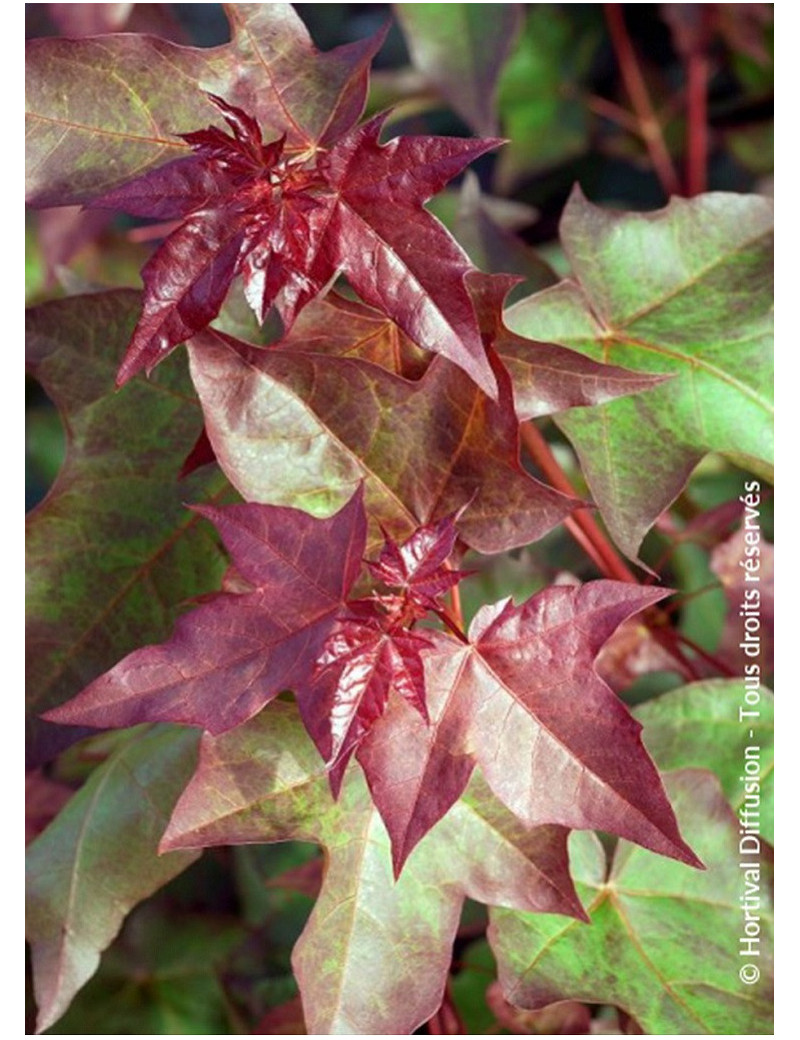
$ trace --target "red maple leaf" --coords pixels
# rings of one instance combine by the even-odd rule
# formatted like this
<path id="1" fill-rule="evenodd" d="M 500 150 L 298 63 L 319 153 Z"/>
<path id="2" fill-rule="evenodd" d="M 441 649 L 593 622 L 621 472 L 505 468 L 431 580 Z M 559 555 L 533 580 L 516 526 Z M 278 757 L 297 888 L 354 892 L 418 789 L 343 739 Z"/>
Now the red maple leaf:
<path id="1" fill-rule="evenodd" d="M 436 646 L 424 654 L 428 724 L 398 700 L 374 724 L 355 752 L 391 837 L 396 874 L 418 841 L 444 816 L 464 790 L 476 764 L 497 797 L 527 826 L 556 823 L 573 828 L 601 829 L 624 836 L 650 849 L 697 865 L 697 860 L 682 840 L 656 770 L 639 737 L 640 726 L 596 672 L 594 661 L 598 651 L 623 620 L 664 596 L 665 592 L 604 580 L 581 586 L 552 586 L 517 607 L 508 600 L 481 609 L 471 625 L 468 644 L 436 633 Z"/>
<path id="2" fill-rule="evenodd" d="M 463 368 L 487 394 L 495 395 L 496 387 L 464 277 L 473 268 L 466 255 L 423 204 L 477 157 L 497 145 L 499 141 L 425 136 L 400 138 L 383 145 L 378 140 L 385 116 L 348 131 L 330 150 L 289 151 L 283 138 L 265 144 L 255 118 L 211 94 L 232 132 L 213 127 L 181 135 L 195 153 L 158 168 L 96 200 L 93 205 L 121 209 L 138 216 L 181 220 L 142 270 L 145 291 L 143 310 L 117 378 L 120 385 L 144 368 L 148 372 L 176 345 L 207 326 L 217 316 L 235 276 L 242 275 L 246 297 L 260 321 L 275 306 L 287 331 L 302 308 L 342 273 L 366 302 L 381 309 L 421 347 L 444 355 Z"/>
<path id="3" fill-rule="evenodd" d="M 236 569 L 235 580 L 227 581 L 227 590 L 211 596 L 194 610 L 180 618 L 170 641 L 134 651 L 77 695 L 45 716 L 52 721 L 102 727 L 123 727 L 147 721 L 173 721 L 201 726 L 211 733 L 221 733 L 247 720 L 280 692 L 297 684 L 313 665 L 344 606 L 348 594 L 360 570 L 367 524 L 359 491 L 343 509 L 325 521 L 296 510 L 248 503 L 224 508 L 197 507 L 197 511 L 216 524 Z"/>

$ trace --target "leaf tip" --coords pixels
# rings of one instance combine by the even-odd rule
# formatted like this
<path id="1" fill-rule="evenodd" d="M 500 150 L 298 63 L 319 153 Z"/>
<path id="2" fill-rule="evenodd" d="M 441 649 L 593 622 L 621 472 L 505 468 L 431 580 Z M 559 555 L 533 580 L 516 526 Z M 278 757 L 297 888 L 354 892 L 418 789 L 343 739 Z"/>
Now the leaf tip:
<path id="1" fill-rule="evenodd" d="M 698 870 L 705 871 L 708 869 L 705 864 L 694 852 L 689 845 L 685 843 L 681 843 L 682 855 L 678 858 L 687 865 Z"/>
<path id="2" fill-rule="evenodd" d="M 157 855 L 161 856 L 177 850 L 182 847 L 178 839 L 173 835 L 168 827 L 158 844 L 156 851 Z"/>
<path id="3" fill-rule="evenodd" d="M 573 915 L 574 919 L 580 922 L 580 923 L 589 925 L 592 923 L 590 916 L 583 905 L 577 897 L 576 897 L 573 904 L 575 911 Z"/>

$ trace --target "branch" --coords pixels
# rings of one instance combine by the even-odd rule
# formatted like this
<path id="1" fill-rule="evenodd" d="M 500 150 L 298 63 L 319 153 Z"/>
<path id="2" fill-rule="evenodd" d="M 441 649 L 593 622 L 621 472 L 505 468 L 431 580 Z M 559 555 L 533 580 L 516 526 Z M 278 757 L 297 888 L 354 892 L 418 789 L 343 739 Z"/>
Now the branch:
<path id="1" fill-rule="evenodd" d="M 653 106 L 626 27 L 622 10 L 623 4 L 605 2 L 604 7 L 607 24 L 624 84 L 638 121 L 639 132 L 648 150 L 653 166 L 668 197 L 681 192 L 679 177 L 665 143 L 661 127 Z"/>
<path id="2" fill-rule="evenodd" d="M 708 146 L 707 103 L 708 59 L 703 51 L 694 51 L 687 57 L 687 145 L 686 174 L 687 196 L 693 196 L 706 191 Z"/>
<path id="3" fill-rule="evenodd" d="M 565 526 L 575 540 L 593 561 L 603 575 L 612 579 L 636 583 L 637 579 L 611 545 L 588 510 L 581 507 L 565 520 Z M 520 436 L 532 459 L 552 486 L 566 495 L 577 497 L 577 492 L 562 470 L 545 438 L 532 421 L 520 424 Z"/>

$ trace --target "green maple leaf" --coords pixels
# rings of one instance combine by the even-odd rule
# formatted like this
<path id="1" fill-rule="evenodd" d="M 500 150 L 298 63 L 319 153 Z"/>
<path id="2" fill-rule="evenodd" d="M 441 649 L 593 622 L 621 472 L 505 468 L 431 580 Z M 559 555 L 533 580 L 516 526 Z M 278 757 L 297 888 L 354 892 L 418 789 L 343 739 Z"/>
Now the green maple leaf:
<path id="1" fill-rule="evenodd" d="M 764 197 L 714 193 L 688 200 L 674 199 L 667 208 L 651 213 L 610 212 L 591 205 L 576 188 L 563 214 L 560 234 L 572 267 L 572 277 L 512 307 L 506 316 L 509 327 L 524 335 L 563 344 L 598 360 L 645 372 L 671 374 L 675 377 L 647 393 L 560 415 L 556 420 L 575 447 L 594 498 L 616 542 L 633 559 L 646 532 L 681 491 L 695 465 L 709 452 L 719 452 L 770 480 L 773 454 L 772 353 L 772 205 Z"/>

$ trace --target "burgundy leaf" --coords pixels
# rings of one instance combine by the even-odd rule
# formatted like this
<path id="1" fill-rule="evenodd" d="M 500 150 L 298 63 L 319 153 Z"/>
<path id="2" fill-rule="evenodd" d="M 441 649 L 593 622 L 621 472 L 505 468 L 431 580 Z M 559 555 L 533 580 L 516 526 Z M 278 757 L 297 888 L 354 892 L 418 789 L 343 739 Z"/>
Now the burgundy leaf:
<path id="1" fill-rule="evenodd" d="M 271 137 L 285 134 L 291 149 L 307 150 L 316 146 L 329 147 L 351 128 L 361 116 L 367 93 L 371 61 L 383 43 L 388 29 L 388 24 L 370 38 L 343 45 L 325 53 L 317 51 L 301 18 L 288 3 L 239 3 L 224 5 L 231 27 L 238 65 L 233 78 L 237 85 L 231 97 L 233 102 L 251 112 L 262 127 L 269 128 Z M 229 93 L 220 87 L 216 93 Z"/>
<path id="2" fill-rule="evenodd" d="M 239 575 L 252 585 L 252 591 L 219 594 L 180 619 L 169 642 L 135 651 L 65 704 L 46 715 L 52 721 L 107 727 L 162 720 L 189 723 L 218 734 L 248 719 L 281 691 L 298 683 L 318 655 L 361 566 L 366 527 L 360 492 L 339 513 L 327 520 L 319 520 L 299 511 L 248 504 L 225 508 L 197 507 L 197 511 L 216 524 Z"/>
<path id="3" fill-rule="evenodd" d="M 204 426 L 194 445 L 184 461 L 178 474 L 178 478 L 182 479 L 197 470 L 217 460 Z"/>
<path id="4" fill-rule="evenodd" d="M 320 297 L 311 302 L 298 317 L 289 334 L 274 345 L 276 349 L 327 354 L 338 357 L 350 357 L 372 362 L 395 374 L 411 380 L 419 379 L 427 369 L 433 356 L 413 344 L 397 325 L 384 315 L 358 301 L 347 299 L 332 291 L 324 297 Z"/>
<path id="5" fill-rule="evenodd" d="M 215 203 L 222 204 L 234 185 L 230 172 L 219 165 L 201 162 L 194 156 L 182 156 L 96 198 L 88 206 L 92 209 L 111 209 L 120 210 L 137 217 L 167 220 L 182 218 L 194 210 L 205 209 Z"/>
<path id="6" fill-rule="evenodd" d="M 410 851 L 459 797 L 477 763 L 496 796 L 525 824 L 557 823 L 573 828 L 597 828 L 624 836 L 656 851 L 696 865 L 699 861 L 681 839 L 657 772 L 638 737 L 641 728 L 595 671 L 594 658 L 615 629 L 629 616 L 661 599 L 666 592 L 601 580 L 582 587 L 552 586 L 517 608 L 508 600 L 480 610 L 471 625 L 469 646 L 439 635 L 436 649 L 424 655 L 428 726 L 398 701 L 376 722 L 356 751 L 392 840 L 395 869 L 398 873 Z"/>
<path id="7" fill-rule="evenodd" d="M 501 142 L 495 139 L 476 140 L 428 137 L 400 138 L 380 146 L 378 139 L 384 117 L 378 117 L 354 131 L 331 151 L 323 168 L 328 183 L 337 192 L 337 202 L 327 228 L 327 246 L 337 268 L 343 271 L 362 299 L 389 315 L 421 348 L 442 354 L 463 368 L 484 391 L 494 398 L 497 388 L 485 356 L 464 276 L 473 268 L 464 252 L 423 205 L 472 161 Z"/>
<path id="8" fill-rule="evenodd" d="M 145 291 L 142 313 L 117 375 L 116 384 L 120 387 L 143 368 L 149 373 L 175 346 L 209 323 L 218 315 L 234 276 L 248 218 L 246 214 L 235 215 L 224 209 L 208 209 L 195 212 L 174 231 L 150 259 L 142 270 Z"/>
<path id="9" fill-rule="evenodd" d="M 231 29 L 231 42 L 215 48 L 183 47 L 153 36 L 130 33 L 83 40 L 37 39 L 28 43 L 26 69 L 29 75 L 26 92 L 28 202 L 40 206 L 83 203 L 164 162 L 180 156 L 187 146 L 174 135 L 194 131 L 209 117 L 206 91 L 223 96 L 252 115 L 271 140 L 286 135 L 287 146 L 294 154 L 329 147 L 353 127 L 361 115 L 367 91 L 370 62 L 385 38 L 385 29 L 372 37 L 321 53 L 316 50 L 303 22 L 289 3 L 242 3 L 224 5 Z M 140 8 L 164 8 L 168 5 L 135 5 L 134 17 Z"/>
<path id="10" fill-rule="evenodd" d="M 471 547 L 488 554 L 537 541 L 579 503 L 530 477 L 519 462 L 519 425 L 514 411 L 510 378 L 501 363 L 490 355 L 499 391 L 498 401 L 491 400 L 458 367 L 436 357 L 421 380 L 413 384 L 368 362 L 289 350 L 265 350 L 219 333 L 206 332 L 190 342 L 191 372 L 203 407 L 208 434 L 221 467 L 239 492 L 248 500 L 301 506 L 321 512 L 336 508 L 364 480 L 368 513 L 396 536 L 408 537 L 422 524 L 434 522 L 468 505 L 458 523 L 459 536 Z M 372 546 L 380 539 L 376 523 Z"/>
<path id="11" fill-rule="evenodd" d="M 496 350 L 511 376 L 514 389 L 514 404 L 518 417 L 522 420 L 549 415 L 574 407 L 594 405 L 656 387 L 670 377 L 635 371 L 595 361 L 569 348 L 520 336 L 506 327 L 503 318 L 503 305 L 508 295 L 519 283 L 519 279 L 509 275 L 490 275 L 473 270 L 465 276 L 482 335 Z M 289 333 L 275 345 L 281 349 L 329 354 L 372 361 L 391 371 L 410 379 L 419 379 L 430 360 L 393 321 L 377 311 L 331 293 L 325 299 L 317 299 L 308 305 Z"/>

